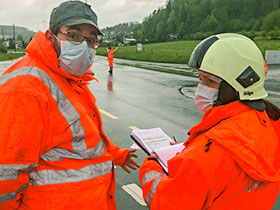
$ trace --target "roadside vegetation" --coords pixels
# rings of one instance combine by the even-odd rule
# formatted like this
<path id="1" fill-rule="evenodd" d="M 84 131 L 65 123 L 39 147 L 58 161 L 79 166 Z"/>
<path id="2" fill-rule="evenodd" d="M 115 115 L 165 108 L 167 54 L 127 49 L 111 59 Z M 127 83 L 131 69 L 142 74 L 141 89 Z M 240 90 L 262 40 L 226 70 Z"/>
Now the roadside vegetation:
<path id="1" fill-rule="evenodd" d="M 203 0 L 199 1 L 189 0 L 168 0 L 165 7 L 155 10 L 154 12 L 144 19 L 143 23 L 134 32 L 134 38 L 143 42 L 147 40 L 150 42 L 160 42 L 172 39 L 189 40 L 200 40 L 210 35 L 214 34 L 228 32 L 241 33 L 253 39 L 258 38 L 276 40 L 280 40 L 280 30 L 279 25 L 280 7 L 279 0 L 268 0 L 264 1 L 256 0 Z"/>
<path id="2" fill-rule="evenodd" d="M 125 45 L 137 42 L 145 44 L 150 43 L 157 43 L 169 41 L 190 40 L 201 40 L 211 35 L 221 33 L 239 33 L 249 37 L 255 40 L 259 39 L 266 40 L 280 40 L 280 0 L 268 0 L 264 1 L 258 0 L 183 0 L 166 0 L 166 4 L 153 11 L 149 16 L 145 17 L 142 23 L 134 22 L 124 23 L 102 29 L 104 36 L 102 46 L 108 46 Z"/>
<path id="3" fill-rule="evenodd" d="M 11 60 L 16 59 L 25 55 L 25 49 L 16 50 L 16 54 L 14 50 L 10 49 L 7 48 L 2 42 L 1 40 L 0 42 L 0 61 Z"/>
<path id="4" fill-rule="evenodd" d="M 186 62 L 192 51 L 199 41 L 177 41 L 175 42 L 168 42 L 151 44 L 147 44 L 143 45 L 142 52 L 136 52 L 136 46 L 127 46 L 119 47 L 118 51 L 114 55 L 114 57 L 125 59 L 143 61 L 161 62 L 166 63 L 186 63 Z M 107 55 L 106 48 L 100 47 L 102 48 L 98 48 L 97 53 L 99 55 Z"/>
<path id="5" fill-rule="evenodd" d="M 10 53 L 8 54 L 0 54 L 0 61 L 11 60 L 19 58 L 25 55 L 25 53 Z"/>
<path id="6" fill-rule="evenodd" d="M 118 52 L 117 50 L 113 57 L 131 60 L 156 62 L 186 64 L 190 57 L 191 53 L 195 47 L 200 41 L 189 40 L 191 41 L 182 41 L 166 42 L 151 44 L 144 44 L 141 52 L 136 52 L 136 46 L 125 46 L 119 47 Z M 265 57 L 265 50 L 280 50 L 280 40 L 255 40 L 256 43 L 260 49 Z M 107 52 L 105 47 L 100 47 L 97 51 L 97 55 L 107 56 Z"/>

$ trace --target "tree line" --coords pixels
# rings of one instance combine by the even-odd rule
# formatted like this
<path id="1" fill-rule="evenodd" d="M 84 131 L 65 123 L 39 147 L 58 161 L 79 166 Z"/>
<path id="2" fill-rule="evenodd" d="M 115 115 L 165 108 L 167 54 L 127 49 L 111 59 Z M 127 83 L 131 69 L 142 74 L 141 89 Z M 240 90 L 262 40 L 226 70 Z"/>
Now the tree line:
<path id="1" fill-rule="evenodd" d="M 235 32 L 244 34 L 252 38 L 267 39 L 280 39 L 280 0 L 168 0 L 165 6 L 153 11 L 149 16 L 145 18 L 142 24 L 133 24 L 133 35 L 138 41 L 145 42 L 160 42 L 175 39 L 183 40 L 198 39 L 202 39 L 213 34 L 227 32 Z"/>
<path id="2" fill-rule="evenodd" d="M 116 25 L 112 27 L 107 27 L 104 29 L 102 29 L 102 31 L 105 37 L 110 43 L 109 45 L 113 43 L 115 43 L 112 45 L 116 45 L 118 43 L 123 43 L 123 39 L 126 38 L 134 38 L 134 32 L 139 30 L 138 29 L 141 27 L 141 24 L 137 22 L 130 22 L 126 23 L 123 23 Z M 104 43 L 103 45 L 105 46 Z"/>
<path id="3" fill-rule="evenodd" d="M 143 40 L 147 39 L 152 42 L 165 41 L 173 37 L 177 37 L 180 39 L 200 39 L 211 34 L 226 32 L 242 32 L 251 37 L 262 36 L 266 37 L 270 35 L 272 39 L 280 38 L 279 27 L 280 29 L 280 0 L 196 0 L 168 0 L 166 6 L 155 11 L 144 20 L 138 32 L 137 30 L 137 38 Z"/>

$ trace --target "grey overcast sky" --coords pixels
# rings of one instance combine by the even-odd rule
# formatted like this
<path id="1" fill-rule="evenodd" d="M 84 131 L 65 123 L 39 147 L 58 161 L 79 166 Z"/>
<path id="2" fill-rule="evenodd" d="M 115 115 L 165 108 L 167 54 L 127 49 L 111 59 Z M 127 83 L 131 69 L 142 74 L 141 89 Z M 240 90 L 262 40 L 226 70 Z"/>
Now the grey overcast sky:
<path id="1" fill-rule="evenodd" d="M 36 32 L 39 30 L 44 31 L 48 28 L 49 17 L 52 10 L 55 7 L 66 0 L 0 0 L 0 25 L 10 25 L 14 24 L 17 26 L 25 27 Z M 113 26 L 120 23 L 135 21 L 142 22 L 144 18 L 150 14 L 156 9 L 165 5 L 166 0 L 80 0 L 86 2 L 91 5 L 93 9 L 96 13 L 98 17 L 98 23 L 101 29 L 109 26 Z"/>

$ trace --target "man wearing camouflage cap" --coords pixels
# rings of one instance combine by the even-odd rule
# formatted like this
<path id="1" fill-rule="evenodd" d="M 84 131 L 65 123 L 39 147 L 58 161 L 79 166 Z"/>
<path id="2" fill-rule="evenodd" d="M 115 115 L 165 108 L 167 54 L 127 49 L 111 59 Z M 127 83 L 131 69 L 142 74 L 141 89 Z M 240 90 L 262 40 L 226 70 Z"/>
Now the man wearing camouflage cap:
<path id="1" fill-rule="evenodd" d="M 0 210 L 20 209 L 60 210 L 116 209 L 115 198 L 115 180 L 114 165 L 120 165 L 125 171 L 130 172 L 128 168 L 135 169 L 139 166 L 131 157 L 137 157 L 134 150 L 121 149 L 115 145 L 104 133 L 100 114 L 95 103 L 95 98 L 87 87 L 88 82 L 94 79 L 93 74 L 89 69 L 93 62 L 97 40 L 97 35 L 103 35 L 98 27 L 96 14 L 92 10 L 89 5 L 79 1 L 68 1 L 61 4 L 52 11 L 49 31 L 37 33 L 26 49 L 27 55 L 12 66 L 0 77 L 0 111 L 1 115 L 0 130 Z"/>

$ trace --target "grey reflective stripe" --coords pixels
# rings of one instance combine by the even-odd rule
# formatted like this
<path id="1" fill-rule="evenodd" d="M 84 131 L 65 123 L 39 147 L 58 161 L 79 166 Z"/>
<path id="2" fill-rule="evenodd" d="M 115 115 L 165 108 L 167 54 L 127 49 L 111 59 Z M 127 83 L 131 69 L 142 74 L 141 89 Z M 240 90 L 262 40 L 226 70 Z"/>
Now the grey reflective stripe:
<path id="1" fill-rule="evenodd" d="M 0 85 L 4 84 L 5 82 L 12 78 L 14 78 L 21 75 L 26 75 L 28 74 L 28 70 L 30 71 L 32 68 L 29 67 L 27 71 L 25 70 L 23 73 L 20 69 L 20 71 L 15 71 L 11 73 L 3 75 L 0 77 Z M 21 68 L 24 69 L 26 68 Z"/>
<path id="2" fill-rule="evenodd" d="M 143 178 L 142 181 L 142 186 L 146 183 L 151 181 L 152 180 L 156 178 L 160 178 L 161 179 L 164 175 L 162 173 L 155 171 L 151 171 L 147 173 L 146 173 Z"/>
<path id="3" fill-rule="evenodd" d="M 103 162 L 98 164 L 90 165 L 78 170 L 71 169 L 62 171 L 60 170 L 43 170 L 35 172 L 31 172 L 29 175 L 30 179 L 29 185 L 39 185 L 56 184 L 73 182 L 77 182 L 87 180 L 94 178 L 111 173 L 112 171 L 113 166 L 113 162 L 111 161 L 106 161 L 108 162 Z"/>
<path id="4" fill-rule="evenodd" d="M 35 67 L 24 67 L 18 70 L 0 77 L 0 85 L 9 80 L 18 76 L 31 75 L 40 78 L 43 82 L 48 88 L 52 97 L 57 103 L 58 108 L 61 113 L 69 124 L 72 135 L 72 141 L 73 153 L 65 149 L 54 148 L 42 156 L 46 160 L 54 161 L 59 160 L 63 158 L 86 159 L 97 157 L 104 154 L 105 149 L 105 145 L 103 141 L 102 141 L 93 148 L 89 149 L 88 150 L 85 141 L 85 133 L 81 124 L 79 114 L 56 83 L 50 78 L 50 76 L 43 71 Z M 30 185 L 41 185 L 74 182 L 86 180 L 110 173 L 111 173 L 113 164 L 111 160 L 100 164 L 90 165 L 79 170 L 70 169 L 65 171 L 49 170 L 43 170 L 29 173 Z M 56 155 L 60 155 L 57 158 Z"/>
<path id="5" fill-rule="evenodd" d="M 155 171 L 151 171 L 144 175 L 144 176 L 142 180 L 142 186 L 146 183 L 151 181 L 151 180 L 155 179 L 150 189 L 148 194 L 145 199 L 145 201 L 150 208 L 150 205 L 152 197 L 156 190 L 157 186 L 161 179 L 164 175 L 162 173 Z"/>
<path id="6" fill-rule="evenodd" d="M 154 194 L 156 190 L 157 186 L 160 181 L 160 180 L 158 177 L 153 183 L 147 196 L 146 195 L 145 201 L 150 208 L 151 201 L 152 199 L 152 197 Z"/>
<path id="7" fill-rule="evenodd" d="M 0 165 L 0 181 L 12 180 L 16 180 L 17 179 L 20 172 L 20 171 L 29 172 L 30 172 L 35 168 L 39 166 L 36 164 L 24 164 L 22 165 Z"/>
<path id="8" fill-rule="evenodd" d="M 73 152 L 66 149 L 54 148 L 50 150 L 46 153 L 41 156 L 41 160 L 42 159 L 46 161 L 57 161 L 61 160 L 65 158 L 76 159 L 90 159 L 98 157 L 104 154 L 105 150 L 105 143 L 102 141 L 101 141 L 93 148 L 81 151 L 73 151 Z"/>
<path id="9" fill-rule="evenodd" d="M 0 203 L 4 203 L 10 200 L 16 200 L 16 198 L 17 194 L 18 194 L 23 191 L 27 188 L 28 184 L 24 184 L 26 185 L 22 185 L 16 192 L 11 192 L 6 194 L 0 195 Z"/>
<path id="10" fill-rule="evenodd" d="M 72 141 L 72 146 L 74 151 L 79 150 L 86 150 L 86 144 L 84 140 L 85 136 L 84 130 L 83 129 L 79 120 L 80 116 L 73 106 L 68 100 L 65 95 L 54 81 L 43 71 L 38 68 L 34 67 L 24 67 L 22 68 L 17 70 L 9 74 L 4 75 L 0 77 L 0 85 L 4 83 L 9 79 L 17 77 L 17 76 L 30 75 L 40 78 L 47 87 L 48 87 L 51 94 L 54 99 L 57 103 L 58 108 L 64 117 L 67 121 L 69 123 L 73 138 Z"/>

